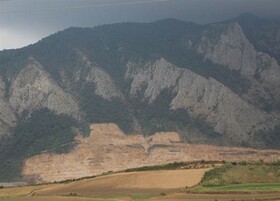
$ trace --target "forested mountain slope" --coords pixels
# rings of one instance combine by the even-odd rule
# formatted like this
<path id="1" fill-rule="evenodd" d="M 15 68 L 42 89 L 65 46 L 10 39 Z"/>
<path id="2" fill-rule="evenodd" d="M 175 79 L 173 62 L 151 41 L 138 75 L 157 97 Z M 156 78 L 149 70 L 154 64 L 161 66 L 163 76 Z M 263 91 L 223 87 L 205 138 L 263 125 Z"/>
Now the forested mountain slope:
<path id="1" fill-rule="evenodd" d="M 194 144 L 198 143 L 229 146 L 246 146 L 258 148 L 280 148 L 280 65 L 280 24 L 248 15 L 243 15 L 238 18 L 228 21 L 206 25 L 202 25 L 170 19 L 149 23 L 125 23 L 99 26 L 94 28 L 70 28 L 43 39 L 37 43 L 21 49 L 0 51 L 0 177 L 7 180 L 19 177 L 23 160 L 44 151 L 57 152 L 64 152 L 75 147 L 74 138 L 77 134 L 89 134 L 89 125 L 93 123 L 115 123 L 128 135 L 138 133 L 146 136 L 162 131 L 177 131 L 185 142 Z"/>

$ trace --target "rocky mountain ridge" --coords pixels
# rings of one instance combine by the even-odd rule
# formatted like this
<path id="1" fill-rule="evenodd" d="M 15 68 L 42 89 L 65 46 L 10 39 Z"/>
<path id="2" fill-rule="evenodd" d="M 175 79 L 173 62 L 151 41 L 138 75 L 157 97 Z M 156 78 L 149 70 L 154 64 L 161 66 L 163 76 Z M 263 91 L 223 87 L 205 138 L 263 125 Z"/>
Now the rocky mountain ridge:
<path id="1" fill-rule="evenodd" d="M 257 18 L 248 18 L 244 16 L 230 21 L 206 25 L 200 25 L 169 19 L 152 23 L 127 23 L 101 26 L 93 28 L 70 28 L 41 40 L 36 44 L 17 50 L 0 51 L 0 149 L 0 161 L 3 162 L 0 168 L 0 180 L 21 179 L 21 168 L 25 159 L 44 152 L 68 152 L 76 148 L 74 137 L 78 134 L 89 135 L 89 125 L 96 123 L 114 123 L 128 135 L 138 133 L 147 136 L 160 132 L 176 132 L 186 144 L 207 144 L 223 146 L 242 146 L 258 148 L 270 148 L 279 149 L 280 107 L 280 68 L 277 53 L 280 43 L 275 35 L 275 30 L 280 29 L 280 25 Z M 251 34 L 248 28 L 271 35 L 272 40 L 262 40 L 259 35 Z M 256 26 L 254 21 L 260 21 L 261 26 Z M 5 173 L 7 169 L 11 169 L 10 174 Z M 271 41 L 276 42 L 272 47 Z"/>
<path id="2" fill-rule="evenodd" d="M 226 66 L 231 69 L 236 71 L 240 71 L 240 73 L 248 78 L 253 85 L 258 85 L 258 87 L 253 87 L 248 91 L 255 99 L 254 93 L 261 93 L 261 95 L 264 99 L 273 100 L 279 100 L 279 84 L 280 68 L 277 60 L 266 53 L 255 50 L 254 46 L 249 42 L 244 33 L 241 27 L 238 23 L 234 22 L 229 24 L 218 40 L 214 42 L 209 40 L 207 37 L 207 31 L 205 32 L 200 45 L 197 50 L 201 53 L 205 55 L 205 59 L 208 59 L 215 63 Z M 257 92 L 253 90 L 258 90 Z M 256 96 L 260 96 L 259 94 Z"/>
<path id="3" fill-rule="evenodd" d="M 207 116 L 207 122 L 211 122 L 214 127 L 215 132 L 223 134 L 228 141 L 232 143 L 236 140 L 237 144 L 240 144 L 250 142 L 250 134 L 254 133 L 261 128 L 273 128 L 279 120 L 277 120 L 278 116 L 274 116 L 261 111 L 253 106 L 249 104 L 226 87 L 212 78 L 206 79 L 186 69 L 180 69 L 162 58 L 151 65 L 150 63 L 141 68 L 136 63 L 136 68 L 130 63 L 126 77 L 132 78 L 132 82 L 130 91 L 131 95 L 136 95 L 141 90 L 141 86 L 145 83 L 147 87 L 144 92 L 144 98 L 148 100 L 149 103 L 153 102 L 162 91 L 166 89 L 171 90 L 175 95 L 170 104 L 170 110 L 182 109 L 186 109 L 191 115 L 196 116 L 203 114 Z"/>
<path id="4" fill-rule="evenodd" d="M 30 57 L 30 61 L 26 67 L 20 71 L 10 88 L 10 95 L 9 102 L 16 113 L 20 115 L 24 111 L 32 112 L 41 108 L 47 108 L 52 111 L 58 114 L 67 114 L 75 118 L 79 118 L 79 110 L 78 105 L 74 98 L 71 94 L 67 93 L 60 87 L 57 84 L 38 62 L 31 58 Z"/>

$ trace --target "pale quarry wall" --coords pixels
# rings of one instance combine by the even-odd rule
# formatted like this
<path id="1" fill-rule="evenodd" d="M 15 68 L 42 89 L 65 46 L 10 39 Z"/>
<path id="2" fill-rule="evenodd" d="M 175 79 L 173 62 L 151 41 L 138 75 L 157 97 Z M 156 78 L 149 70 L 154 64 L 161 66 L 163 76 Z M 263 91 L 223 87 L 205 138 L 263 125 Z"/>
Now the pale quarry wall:
<path id="1" fill-rule="evenodd" d="M 247 160 L 276 160 L 280 159 L 280 151 L 274 150 L 256 150 L 249 148 L 227 147 L 220 147 L 208 145 L 188 144 L 181 141 L 179 134 L 173 132 L 157 133 L 152 136 L 146 137 L 139 135 L 126 135 L 114 124 L 95 124 L 91 126 L 91 133 L 89 137 L 76 136 L 79 145 L 69 153 L 63 154 L 43 154 L 35 156 L 26 160 L 23 167 L 22 174 L 25 179 L 34 179 L 38 182 L 51 182 L 78 178 L 95 175 L 110 171 L 116 171 L 125 169 L 173 162 L 202 160 L 230 160 L 234 161 Z"/>

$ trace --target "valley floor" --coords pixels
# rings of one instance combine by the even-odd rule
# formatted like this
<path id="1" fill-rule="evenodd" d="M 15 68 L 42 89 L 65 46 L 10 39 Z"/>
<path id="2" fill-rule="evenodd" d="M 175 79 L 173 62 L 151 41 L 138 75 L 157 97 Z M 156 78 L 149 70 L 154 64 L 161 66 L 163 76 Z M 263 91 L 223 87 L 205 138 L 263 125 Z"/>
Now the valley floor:
<path id="1" fill-rule="evenodd" d="M 42 185 L 0 189 L 0 201 L 131 201 L 135 200 L 150 201 L 157 201 L 161 200 L 168 201 L 212 201 L 216 200 L 223 201 L 242 201 L 253 201 L 258 200 L 271 201 L 280 200 L 280 184 L 273 184 L 273 192 L 269 192 L 270 184 L 258 186 L 266 187 L 268 191 L 260 193 L 251 191 L 251 193 L 240 193 L 238 190 L 238 185 L 229 187 L 233 192 L 235 187 L 237 192 L 224 193 L 212 191 L 205 188 L 203 193 L 194 193 L 187 188 L 198 184 L 201 180 L 204 174 L 208 169 L 179 169 L 177 170 L 166 170 L 154 171 L 134 172 L 120 173 L 88 179 L 66 183 Z M 255 185 L 248 185 L 251 187 Z"/>
<path id="2" fill-rule="evenodd" d="M 136 200 L 147 201 L 158 201 L 162 200 L 167 201 L 216 201 L 214 200 L 221 201 L 280 201 L 280 193 L 265 193 L 243 194 L 238 193 L 210 194 L 200 194 L 184 193 L 177 191 L 179 192 L 170 192 L 165 194 L 157 192 L 148 192 L 150 191 L 140 193 L 132 192 L 134 193 L 126 192 L 121 192 L 113 194 L 108 194 L 104 193 L 102 196 L 101 193 L 98 197 L 94 196 L 85 196 L 81 195 L 73 196 L 52 195 L 44 196 L 26 196 L 6 197 L 0 198 L 1 201 L 132 201 Z"/>

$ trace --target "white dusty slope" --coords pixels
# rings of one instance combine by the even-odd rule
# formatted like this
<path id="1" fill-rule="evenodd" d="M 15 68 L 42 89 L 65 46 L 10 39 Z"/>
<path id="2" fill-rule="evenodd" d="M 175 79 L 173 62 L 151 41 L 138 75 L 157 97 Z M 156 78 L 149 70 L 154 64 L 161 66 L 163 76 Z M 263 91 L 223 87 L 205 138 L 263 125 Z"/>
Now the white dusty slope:
<path id="1" fill-rule="evenodd" d="M 177 133 L 172 132 L 162 133 L 158 133 L 146 138 L 141 135 L 126 135 L 114 124 L 95 124 L 91 126 L 92 130 L 90 136 L 85 138 L 81 137 L 75 139 L 80 143 L 74 150 L 69 153 L 63 154 L 43 154 L 32 157 L 26 160 L 21 174 L 27 179 L 34 179 L 38 182 L 50 182 L 85 177 L 103 173 L 109 171 L 115 171 L 130 168 L 174 162 L 201 160 L 235 160 L 239 161 L 244 160 L 273 160 L 280 159 L 280 151 L 272 150 L 256 150 L 248 148 L 226 147 L 221 147 L 206 145 L 199 145 L 183 143 Z"/>

